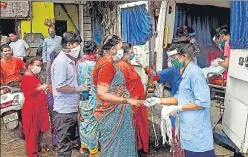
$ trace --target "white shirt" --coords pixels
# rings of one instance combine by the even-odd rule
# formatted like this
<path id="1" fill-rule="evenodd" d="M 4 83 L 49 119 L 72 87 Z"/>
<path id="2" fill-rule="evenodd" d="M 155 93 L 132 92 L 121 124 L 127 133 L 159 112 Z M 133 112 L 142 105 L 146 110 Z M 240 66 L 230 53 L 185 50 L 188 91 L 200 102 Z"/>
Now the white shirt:
<path id="1" fill-rule="evenodd" d="M 27 43 L 23 40 L 22 39 L 18 39 L 18 40 L 13 42 L 13 41 L 8 45 L 11 47 L 13 55 L 14 56 L 21 58 L 25 57 L 26 55 L 26 51 L 29 47 Z"/>

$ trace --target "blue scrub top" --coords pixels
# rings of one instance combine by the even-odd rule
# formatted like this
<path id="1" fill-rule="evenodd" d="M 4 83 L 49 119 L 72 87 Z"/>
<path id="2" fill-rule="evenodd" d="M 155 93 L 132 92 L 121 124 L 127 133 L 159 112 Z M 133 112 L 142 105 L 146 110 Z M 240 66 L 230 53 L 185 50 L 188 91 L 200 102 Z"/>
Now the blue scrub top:
<path id="1" fill-rule="evenodd" d="M 209 110 L 211 101 L 210 98 L 210 90 L 207 84 L 202 71 L 198 66 L 191 62 L 184 71 L 182 75 L 182 80 L 179 86 L 178 93 L 174 96 L 178 100 L 178 104 L 180 106 L 194 103 L 204 108 L 205 109 L 199 110 L 187 111 L 183 111 L 179 113 L 180 135 L 180 140 L 182 148 L 189 151 L 196 152 L 205 152 L 214 149 L 213 141 L 213 137 L 210 118 L 210 114 Z"/>
<path id="2" fill-rule="evenodd" d="M 175 66 L 165 69 L 162 70 L 158 72 L 159 78 L 160 78 L 159 83 L 169 83 L 171 88 L 171 92 L 172 96 L 174 96 L 178 90 L 179 85 L 181 81 L 180 68 Z M 171 124 L 173 128 L 175 127 L 175 123 L 176 117 L 174 116 L 170 116 L 171 122 Z"/>
<path id="3" fill-rule="evenodd" d="M 181 82 L 180 69 L 179 67 L 174 66 L 166 69 L 164 69 L 158 72 L 159 78 L 160 78 L 159 83 L 169 83 L 171 87 L 171 93 L 173 97 L 176 93 L 178 89 L 180 82 Z"/>

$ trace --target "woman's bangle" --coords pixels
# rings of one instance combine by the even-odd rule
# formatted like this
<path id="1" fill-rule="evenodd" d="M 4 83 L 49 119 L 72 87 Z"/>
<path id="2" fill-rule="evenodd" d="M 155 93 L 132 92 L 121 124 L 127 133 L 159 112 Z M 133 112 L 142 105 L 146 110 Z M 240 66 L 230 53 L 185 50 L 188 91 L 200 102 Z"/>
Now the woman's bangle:
<path id="1" fill-rule="evenodd" d="M 125 96 L 123 99 L 123 103 L 126 104 L 128 104 L 128 100 Z"/>

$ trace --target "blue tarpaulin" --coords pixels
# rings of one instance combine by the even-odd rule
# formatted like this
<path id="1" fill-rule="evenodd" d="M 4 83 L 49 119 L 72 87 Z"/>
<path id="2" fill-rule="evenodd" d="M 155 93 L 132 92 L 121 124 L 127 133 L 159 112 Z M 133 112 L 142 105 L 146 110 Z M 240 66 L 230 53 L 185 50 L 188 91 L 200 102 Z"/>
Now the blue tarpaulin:
<path id="1" fill-rule="evenodd" d="M 246 1 L 231 1 L 231 37 L 230 44 L 231 48 L 236 49 L 247 49 L 248 47 L 248 2 Z"/>
<path id="2" fill-rule="evenodd" d="M 152 21 L 150 16 L 146 8 L 146 5 L 138 5 L 140 6 L 136 6 L 128 8 L 122 8 L 121 11 L 122 32 L 122 36 L 124 41 L 129 42 L 134 45 L 144 45 L 152 36 Z"/>

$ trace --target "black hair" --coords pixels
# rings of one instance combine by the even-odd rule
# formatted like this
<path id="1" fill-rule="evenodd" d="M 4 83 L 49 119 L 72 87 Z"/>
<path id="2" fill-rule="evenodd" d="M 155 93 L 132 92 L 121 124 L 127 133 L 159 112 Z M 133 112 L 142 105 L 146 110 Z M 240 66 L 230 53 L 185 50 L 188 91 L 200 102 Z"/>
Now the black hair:
<path id="1" fill-rule="evenodd" d="M 216 36 L 218 37 L 222 34 L 226 35 L 230 35 L 230 28 L 228 24 L 225 25 L 217 28 L 216 28 L 215 32 L 216 30 Z"/>
<path id="2" fill-rule="evenodd" d="M 132 48 L 132 44 L 127 42 L 123 42 L 123 47 L 124 53 L 128 53 L 131 48 Z"/>
<path id="3" fill-rule="evenodd" d="M 0 51 L 1 51 L 2 53 L 4 48 L 8 48 L 11 49 L 11 48 L 8 44 L 5 44 L 1 45 Z"/>
<path id="4" fill-rule="evenodd" d="M 191 60 L 194 60 L 192 59 L 198 55 L 198 50 L 196 49 L 194 44 L 190 43 L 186 44 L 185 44 L 181 50 L 180 53 L 181 55 L 186 54 L 188 55 Z"/>
<path id="5" fill-rule="evenodd" d="M 8 33 L 9 35 L 12 34 L 16 35 L 18 34 L 14 31 L 12 31 Z"/>
<path id="6" fill-rule="evenodd" d="M 195 44 L 191 43 L 173 43 L 168 49 L 168 51 L 174 50 L 176 49 L 179 53 L 180 55 L 187 54 L 188 54 L 188 55 L 191 60 L 199 54 L 199 49 Z"/>
<path id="7" fill-rule="evenodd" d="M 119 36 L 115 35 L 109 35 L 105 36 L 102 42 L 102 46 L 99 52 L 99 55 L 102 56 L 103 56 L 103 54 L 105 50 L 109 50 L 113 47 L 121 42 L 122 40 Z"/>
<path id="8" fill-rule="evenodd" d="M 91 40 L 87 41 L 84 42 L 83 52 L 87 54 L 91 54 L 97 49 L 97 45 L 95 41 Z"/>
<path id="9" fill-rule="evenodd" d="M 26 65 L 26 69 L 28 69 L 28 66 L 31 65 L 36 61 L 42 61 L 42 59 L 41 58 L 36 56 L 33 56 L 25 59 L 26 61 L 25 60 Z"/>
<path id="10" fill-rule="evenodd" d="M 67 44 L 69 43 L 70 44 L 77 43 L 75 42 L 80 43 L 82 42 L 82 40 L 79 34 L 75 32 L 71 31 L 70 31 L 68 32 L 63 33 L 62 38 L 61 44 L 63 48 L 67 48 Z"/>
<path id="11" fill-rule="evenodd" d="M 102 49 L 105 50 L 109 50 L 113 47 L 121 42 L 121 38 L 119 36 L 115 35 L 107 35 L 103 40 L 102 45 Z"/>
<path id="12" fill-rule="evenodd" d="M 225 35 L 230 35 L 230 31 L 227 29 L 222 33 Z"/>

